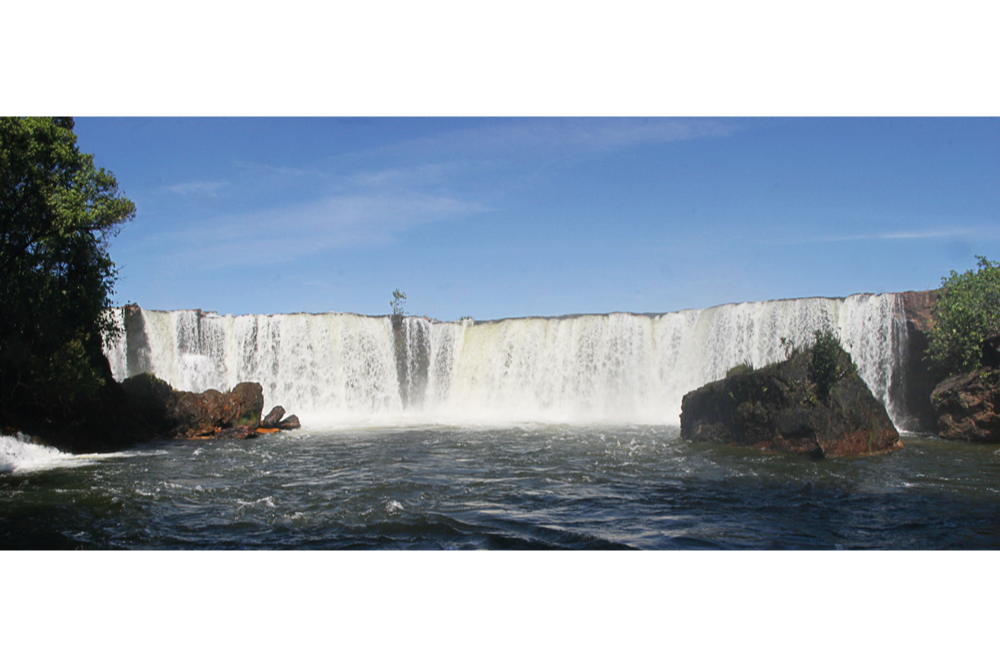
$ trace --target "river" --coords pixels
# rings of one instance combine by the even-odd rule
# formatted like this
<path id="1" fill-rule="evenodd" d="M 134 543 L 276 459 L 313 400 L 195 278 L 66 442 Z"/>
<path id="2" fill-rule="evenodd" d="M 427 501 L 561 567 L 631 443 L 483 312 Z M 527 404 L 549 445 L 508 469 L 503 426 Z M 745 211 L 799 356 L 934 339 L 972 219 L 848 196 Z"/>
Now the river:
<path id="1" fill-rule="evenodd" d="M 903 451 L 855 459 L 809 459 L 683 441 L 675 425 L 560 424 L 442 425 L 410 423 L 290 432 L 241 441 L 176 441 L 153 443 L 114 455 L 70 456 L 3 436 L 0 472 L 0 545 L 7 549 L 611 549 L 992 549 L 1000 547 L 1000 452 L 996 446 L 948 442 L 904 435 Z"/>

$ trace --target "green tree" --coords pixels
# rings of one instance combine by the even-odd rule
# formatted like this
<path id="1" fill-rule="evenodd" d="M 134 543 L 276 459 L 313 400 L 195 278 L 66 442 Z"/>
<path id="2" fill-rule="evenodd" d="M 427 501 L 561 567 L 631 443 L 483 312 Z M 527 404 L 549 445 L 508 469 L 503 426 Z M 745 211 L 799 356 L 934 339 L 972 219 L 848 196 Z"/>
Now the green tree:
<path id="1" fill-rule="evenodd" d="M 393 310 L 393 315 L 403 315 L 404 313 L 405 302 L 407 298 L 405 293 L 397 289 L 393 290 L 393 298 L 390 304 Z"/>
<path id="2" fill-rule="evenodd" d="M 934 310 L 935 325 L 929 333 L 930 339 L 928 359 L 948 374 L 966 372 L 982 366 L 982 345 L 987 338 L 1000 333 L 1000 263 L 992 262 L 983 256 L 976 256 L 979 269 L 959 274 L 953 270 L 948 277 L 943 278 Z"/>
<path id="3" fill-rule="evenodd" d="M 72 118 L 0 118 L 0 327 L 0 417 L 5 425 L 18 425 L 26 415 L 55 420 L 79 399 L 91 397 L 107 376 L 102 341 L 119 333 L 108 314 L 116 275 L 115 267 L 107 252 L 107 242 L 135 212 L 135 205 L 120 193 L 114 174 L 94 166 L 93 157 L 79 151 Z"/>
<path id="4" fill-rule="evenodd" d="M 833 386 L 847 373 L 857 369 L 847 365 L 847 361 L 844 357 L 844 351 L 838 336 L 830 330 L 814 330 L 813 335 L 815 340 L 809 350 L 809 369 L 810 375 L 816 385 L 818 395 L 823 401 L 827 399 Z"/>

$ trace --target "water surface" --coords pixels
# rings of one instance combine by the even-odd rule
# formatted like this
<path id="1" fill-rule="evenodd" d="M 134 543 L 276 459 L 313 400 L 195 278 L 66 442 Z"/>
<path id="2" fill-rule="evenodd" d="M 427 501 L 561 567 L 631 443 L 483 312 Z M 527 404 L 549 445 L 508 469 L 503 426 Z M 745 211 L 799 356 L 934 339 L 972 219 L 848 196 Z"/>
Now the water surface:
<path id="1" fill-rule="evenodd" d="M 903 549 L 983 549 L 1000 547 L 1000 451 L 996 447 L 907 437 L 903 451 L 872 457 L 823 461 L 685 442 L 675 426 L 583 426 L 524 424 L 504 427 L 414 426 L 302 431 L 243 441 L 181 441 L 154 443 L 118 455 L 81 457 L 54 455 L 23 456 L 0 474 L 0 546 L 7 549 Z"/>

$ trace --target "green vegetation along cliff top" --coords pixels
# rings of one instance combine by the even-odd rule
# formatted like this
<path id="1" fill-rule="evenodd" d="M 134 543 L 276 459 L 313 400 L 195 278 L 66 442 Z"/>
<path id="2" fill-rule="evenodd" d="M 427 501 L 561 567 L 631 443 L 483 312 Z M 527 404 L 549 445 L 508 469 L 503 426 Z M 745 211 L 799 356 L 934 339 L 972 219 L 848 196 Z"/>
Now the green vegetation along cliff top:
<path id="1" fill-rule="evenodd" d="M 934 312 L 935 326 L 929 331 L 930 341 L 928 359 L 948 375 L 970 371 L 982 366 L 982 348 L 985 340 L 1000 333 L 1000 263 L 992 262 L 983 256 L 977 256 L 979 269 L 959 274 L 953 270 L 942 282 Z"/>

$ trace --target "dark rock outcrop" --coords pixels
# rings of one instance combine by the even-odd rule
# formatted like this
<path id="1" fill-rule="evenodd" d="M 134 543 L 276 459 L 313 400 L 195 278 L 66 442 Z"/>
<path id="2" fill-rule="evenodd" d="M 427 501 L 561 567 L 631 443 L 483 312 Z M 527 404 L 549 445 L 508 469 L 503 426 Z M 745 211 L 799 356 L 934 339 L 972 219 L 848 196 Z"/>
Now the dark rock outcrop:
<path id="1" fill-rule="evenodd" d="M 937 411 L 938 418 L 937 423 L 939 435 L 944 438 L 990 443 L 1000 442 L 1000 374 L 1000 368 L 981 368 L 970 372 L 948 378 L 937 385 L 931 397 L 931 401 Z"/>
<path id="2" fill-rule="evenodd" d="M 145 325 L 145 319 L 142 309 L 136 304 L 129 304 L 123 307 L 123 321 L 127 353 L 126 357 L 127 375 L 131 376 L 148 372 L 153 368 L 150 356 L 150 348 Z"/>
<path id="3" fill-rule="evenodd" d="M 135 434 L 137 442 L 163 436 L 173 429 L 174 425 L 169 407 L 175 401 L 173 389 L 169 384 L 150 373 L 145 373 L 128 378 L 119 384 L 127 406 L 142 425 L 142 429 Z"/>
<path id="4" fill-rule="evenodd" d="M 912 431 L 932 432 L 936 430 L 937 414 L 931 400 L 931 395 L 938 383 L 945 379 L 945 375 L 938 369 L 932 368 L 928 356 L 930 339 L 929 334 L 934 325 L 933 311 L 937 298 L 937 290 L 899 293 L 906 319 L 906 340 L 901 359 L 903 382 L 901 394 L 893 397 L 906 417 L 901 426 Z"/>
<path id="5" fill-rule="evenodd" d="M 235 415 L 232 420 L 233 426 L 251 426 L 255 428 L 260 424 L 264 403 L 262 386 L 258 383 L 243 382 L 238 384 L 231 390 L 232 400 L 232 406 L 235 411 Z"/>
<path id="6" fill-rule="evenodd" d="M 849 354 L 837 347 L 836 374 L 827 385 L 818 385 L 809 349 L 797 351 L 786 361 L 759 370 L 749 370 L 706 385 L 685 395 L 682 401 L 681 432 L 685 439 L 806 455 L 815 458 L 871 454 L 902 448 L 899 436 L 884 408 L 858 374 Z"/>
<path id="7" fill-rule="evenodd" d="M 263 409 L 263 390 L 259 383 L 240 383 L 232 391 L 223 393 L 212 389 L 199 393 L 173 390 L 170 385 L 150 374 L 146 373 L 126 379 L 121 384 L 133 412 L 140 417 L 151 433 L 161 437 L 184 438 L 213 437 L 252 437 L 240 433 L 253 433 L 260 423 L 260 416 Z"/>
<path id="8" fill-rule="evenodd" d="M 300 421 L 296 415 L 291 415 L 283 419 L 286 410 L 281 406 L 275 406 L 261 422 L 259 427 L 256 433 L 267 434 L 275 433 L 281 430 L 290 430 L 297 429 L 301 427 Z"/>
<path id="9" fill-rule="evenodd" d="M 285 411 L 283 407 L 279 405 L 274 407 L 261 421 L 260 427 L 265 428 L 277 428 L 278 424 L 282 419 L 285 413 Z"/>
<path id="10" fill-rule="evenodd" d="M 110 365 L 102 354 L 98 368 L 104 382 L 94 396 L 78 402 L 65 414 L 53 414 L 51 419 L 39 420 L 18 425 L 17 429 L 35 436 L 40 442 L 74 454 L 115 452 L 152 438 L 155 434 L 141 418 L 131 409 L 122 386 L 114 380 Z"/>
<path id="11" fill-rule="evenodd" d="M 297 429 L 301 427 L 300 421 L 296 415 L 290 415 L 290 416 L 281 421 L 277 425 L 277 427 L 282 430 L 290 430 Z"/>

